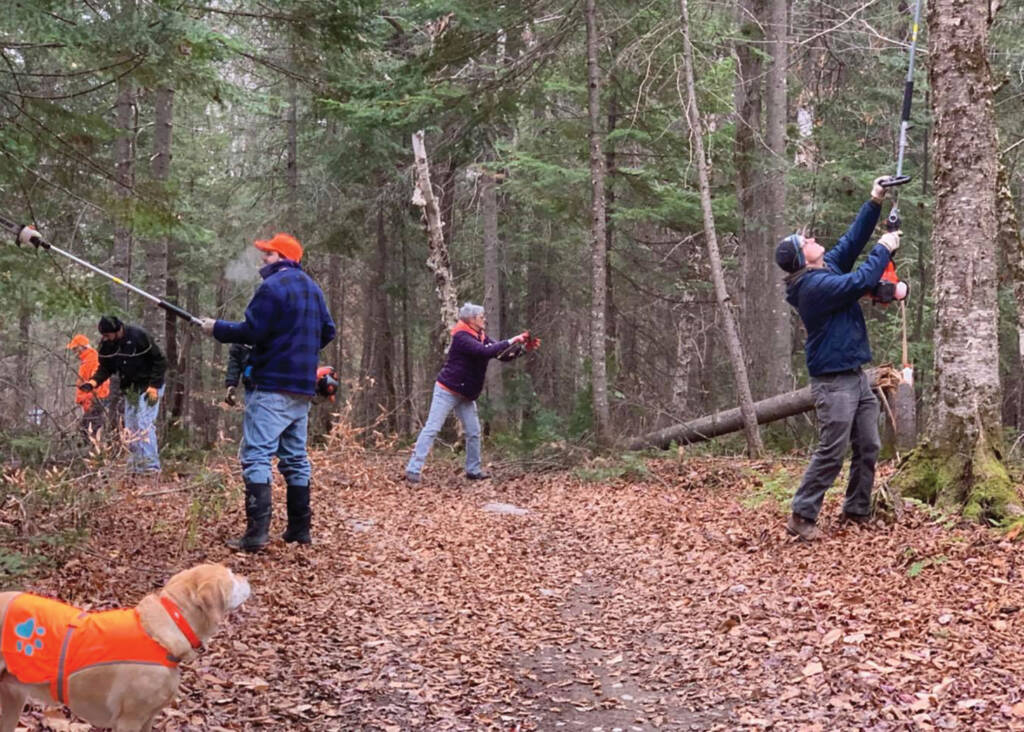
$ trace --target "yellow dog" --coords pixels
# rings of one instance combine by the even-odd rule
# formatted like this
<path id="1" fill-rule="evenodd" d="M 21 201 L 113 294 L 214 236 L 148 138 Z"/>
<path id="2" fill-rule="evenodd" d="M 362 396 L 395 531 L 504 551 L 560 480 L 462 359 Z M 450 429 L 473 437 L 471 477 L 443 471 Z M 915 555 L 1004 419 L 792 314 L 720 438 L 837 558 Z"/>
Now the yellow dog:
<path id="1" fill-rule="evenodd" d="M 46 702 L 65 704 L 78 716 L 95 726 L 112 728 L 118 732 L 149 731 L 157 714 L 175 696 L 180 680 L 179 662 L 191 660 L 199 647 L 213 635 L 224 616 L 241 605 L 250 595 L 249 582 L 221 565 L 202 564 L 174 575 L 161 591 L 147 595 L 135 608 L 88 613 L 51 599 L 20 592 L 0 592 L 0 732 L 13 732 L 29 695 Z"/>

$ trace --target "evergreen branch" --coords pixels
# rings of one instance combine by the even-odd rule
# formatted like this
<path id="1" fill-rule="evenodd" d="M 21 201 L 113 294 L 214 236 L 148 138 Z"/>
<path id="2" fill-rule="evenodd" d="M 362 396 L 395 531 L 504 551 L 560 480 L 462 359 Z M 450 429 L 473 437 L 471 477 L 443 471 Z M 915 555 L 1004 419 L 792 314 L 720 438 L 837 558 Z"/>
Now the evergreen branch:
<path id="1" fill-rule="evenodd" d="M 57 73 L 36 72 L 11 70 L 11 76 L 49 78 L 69 78 L 102 72 L 130 62 L 140 55 L 136 54 L 131 57 L 103 66 L 80 71 Z M 5 47 L 0 43 L 0 49 Z"/>
<path id="2" fill-rule="evenodd" d="M 145 56 L 137 55 L 138 62 L 122 73 L 92 87 L 72 93 L 46 96 L 29 94 L 24 92 L 19 89 L 18 96 L 25 99 L 44 100 L 50 101 L 71 99 L 77 97 L 89 94 L 103 88 L 115 83 L 140 67 L 145 62 Z M 9 95 L 8 91 L 0 89 L 0 94 Z M 119 65 L 126 62 L 120 62 L 112 66 Z M 17 78 L 15 80 L 17 84 Z"/>

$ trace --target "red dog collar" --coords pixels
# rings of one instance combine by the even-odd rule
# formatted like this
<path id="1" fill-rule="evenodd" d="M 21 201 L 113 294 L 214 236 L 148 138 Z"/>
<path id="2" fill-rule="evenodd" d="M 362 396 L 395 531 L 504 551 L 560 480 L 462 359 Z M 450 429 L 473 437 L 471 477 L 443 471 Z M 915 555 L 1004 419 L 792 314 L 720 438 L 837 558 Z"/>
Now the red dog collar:
<path id="1" fill-rule="evenodd" d="M 194 649 L 198 649 L 203 644 L 188 623 L 180 609 L 168 596 L 162 596 L 159 598 L 161 603 L 173 621 L 189 642 Z"/>

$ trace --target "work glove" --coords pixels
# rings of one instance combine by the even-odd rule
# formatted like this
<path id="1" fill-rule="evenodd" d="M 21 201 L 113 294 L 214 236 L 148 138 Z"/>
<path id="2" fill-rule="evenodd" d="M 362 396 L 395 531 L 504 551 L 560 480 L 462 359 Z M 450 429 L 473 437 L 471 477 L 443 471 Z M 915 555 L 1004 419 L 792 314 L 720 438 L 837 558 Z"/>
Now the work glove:
<path id="1" fill-rule="evenodd" d="M 223 400 L 226 404 L 230 406 L 234 406 L 237 404 L 236 395 L 236 386 L 232 385 L 228 386 Z"/>
<path id="2" fill-rule="evenodd" d="M 889 176 L 880 176 L 873 181 L 871 196 L 874 199 L 881 200 L 885 198 L 887 190 L 882 184 L 882 183 L 888 180 Z"/>
<path id="3" fill-rule="evenodd" d="M 91 379 L 84 382 L 78 386 L 78 389 L 84 392 L 92 392 L 97 385 L 97 381 Z"/>
<path id="4" fill-rule="evenodd" d="M 156 405 L 159 399 L 159 390 L 155 387 L 151 386 L 146 389 L 145 394 L 145 398 L 147 403 L 151 406 Z"/>
<path id="5" fill-rule="evenodd" d="M 23 245 L 35 244 L 34 238 L 37 241 L 42 238 L 38 231 L 33 227 L 28 225 L 22 227 L 17 236 L 15 242 L 18 246 Z"/>
<path id="6" fill-rule="evenodd" d="M 886 247 L 890 254 L 891 257 L 900 246 L 900 231 L 892 231 L 886 233 L 880 238 L 878 243 Z"/>
<path id="7" fill-rule="evenodd" d="M 217 320 L 210 318 L 200 318 L 200 326 L 203 332 L 208 335 L 213 335 L 214 327 Z"/>
<path id="8" fill-rule="evenodd" d="M 905 282 L 901 281 L 896 284 L 895 289 L 895 295 L 894 293 L 895 300 L 900 301 L 906 299 L 909 294 L 909 285 Z"/>
<path id="9" fill-rule="evenodd" d="M 515 336 L 508 340 L 510 344 L 517 344 L 526 342 L 529 337 L 529 333 L 530 332 L 526 331 Z"/>

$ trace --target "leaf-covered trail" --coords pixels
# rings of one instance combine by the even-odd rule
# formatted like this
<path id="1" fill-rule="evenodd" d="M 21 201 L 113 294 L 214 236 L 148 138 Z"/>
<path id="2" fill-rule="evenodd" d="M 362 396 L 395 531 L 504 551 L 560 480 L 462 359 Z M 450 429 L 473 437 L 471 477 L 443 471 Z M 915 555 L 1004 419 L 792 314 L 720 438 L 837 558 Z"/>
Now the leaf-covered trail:
<path id="1" fill-rule="evenodd" d="M 200 561 L 221 561 L 249 577 L 255 594 L 185 673 L 178 703 L 160 718 L 164 730 L 516 729 L 566 730 L 755 728 L 800 729 L 1024 728 L 1019 546 L 976 528 L 944 528 L 912 510 L 901 527 L 841 528 L 830 519 L 839 510 L 833 496 L 825 506 L 826 541 L 812 546 L 793 543 L 784 533 L 778 503 L 751 506 L 757 475 L 777 467 L 724 459 L 652 462 L 645 478 L 599 485 L 563 473 L 469 482 L 439 463 L 416 488 L 399 481 L 401 461 L 364 455 L 327 459 L 320 455 L 314 497 L 315 546 L 301 549 L 276 541 L 263 556 L 232 555 L 221 542 L 242 525 L 241 497 L 231 497 L 227 512 L 199 528 L 196 548 L 183 548 L 190 501 L 185 491 L 145 496 L 127 489 L 110 514 L 102 517 L 87 549 L 62 572 L 32 586 L 96 608 L 132 604 L 175 571 Z M 529 510 L 522 515 L 487 512 L 481 507 L 496 500 Z M 283 529 L 284 490 L 275 486 L 275 533 Z M 36 730 L 43 713 L 37 708 L 22 718 Z"/>

